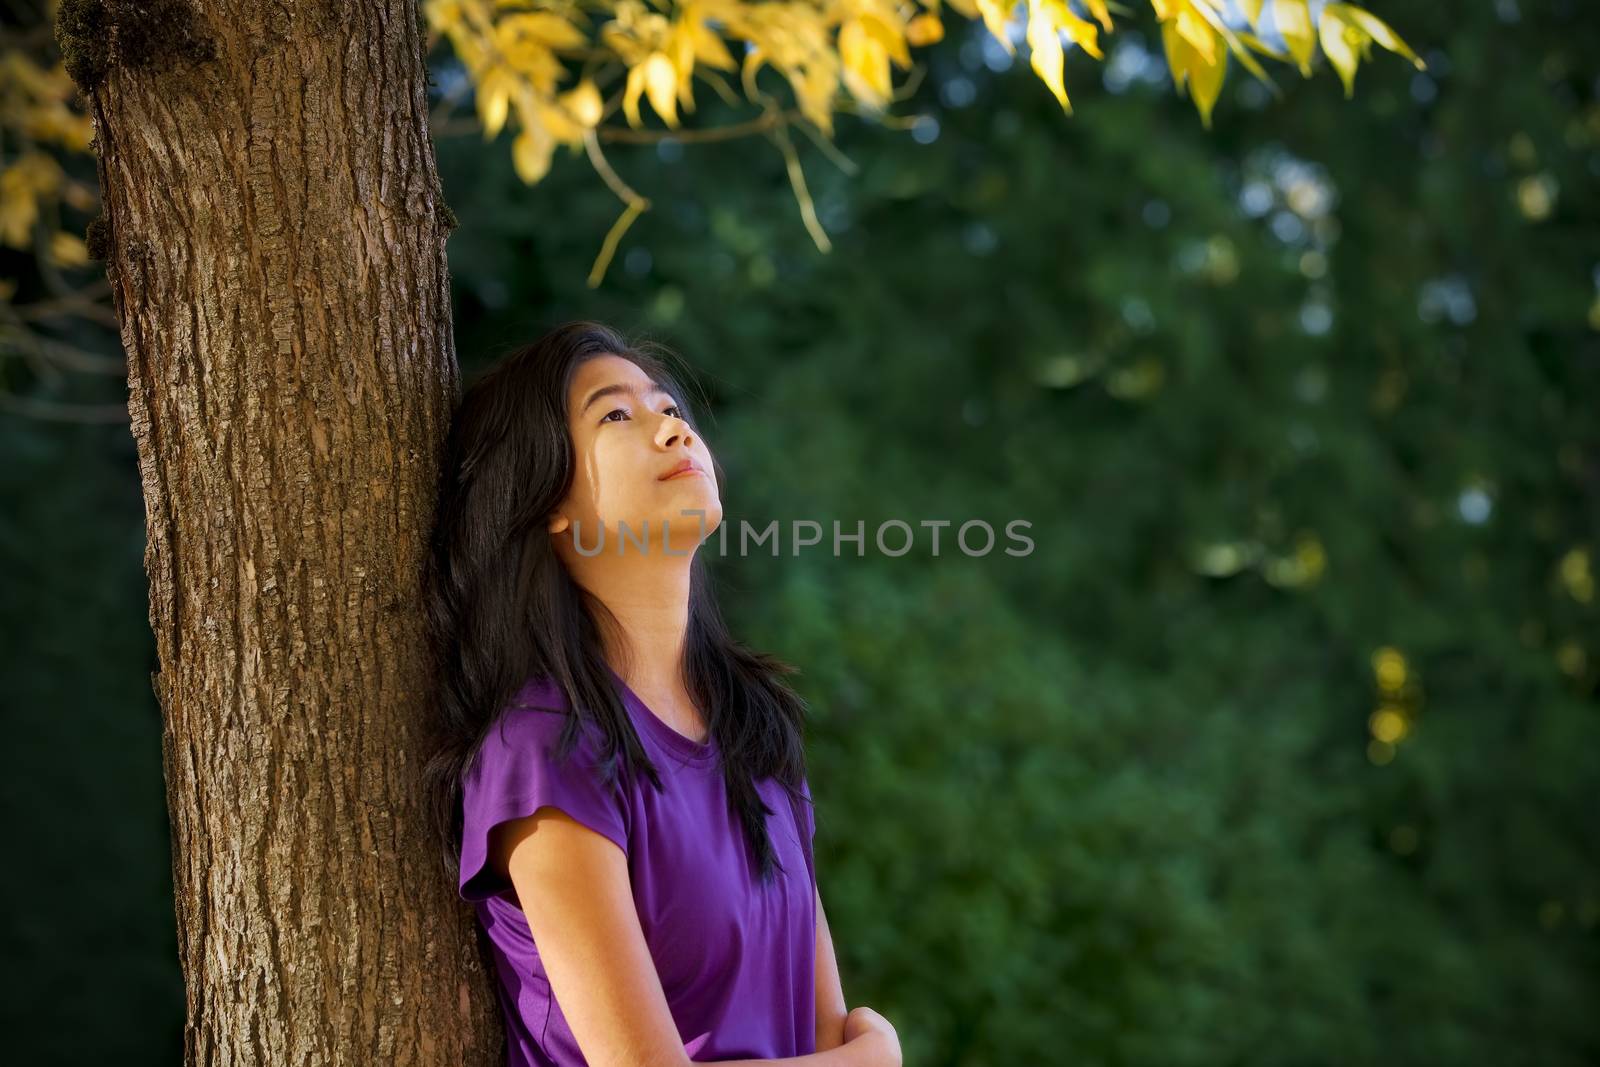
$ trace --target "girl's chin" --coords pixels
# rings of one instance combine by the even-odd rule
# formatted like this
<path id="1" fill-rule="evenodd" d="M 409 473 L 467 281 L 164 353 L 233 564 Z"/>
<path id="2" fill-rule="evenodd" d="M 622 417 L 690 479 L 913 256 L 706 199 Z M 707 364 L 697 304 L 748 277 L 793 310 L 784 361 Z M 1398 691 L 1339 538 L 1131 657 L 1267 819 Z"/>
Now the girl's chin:
<path id="1" fill-rule="evenodd" d="M 702 476 L 692 475 L 669 479 L 658 483 L 663 489 L 671 503 L 659 505 L 666 509 L 665 514 L 676 517 L 682 508 L 710 509 L 716 507 L 719 500 L 715 486 Z"/>
<path id="2" fill-rule="evenodd" d="M 676 535 L 691 535 L 712 529 L 720 521 L 721 511 L 714 501 L 708 501 L 705 506 L 694 506 L 692 514 L 676 514 L 665 516 L 651 523 L 652 531 L 668 528 Z"/>
<path id="3" fill-rule="evenodd" d="M 670 530 L 673 537 L 673 547 L 677 548 L 682 538 L 691 538 L 702 533 L 709 534 L 722 521 L 722 507 L 714 495 L 701 499 L 686 499 L 672 508 L 644 518 L 626 520 L 622 522 L 608 521 L 606 535 L 609 540 L 625 530 L 630 542 L 639 539 L 647 530 L 652 546 L 658 544 L 662 530 Z"/>

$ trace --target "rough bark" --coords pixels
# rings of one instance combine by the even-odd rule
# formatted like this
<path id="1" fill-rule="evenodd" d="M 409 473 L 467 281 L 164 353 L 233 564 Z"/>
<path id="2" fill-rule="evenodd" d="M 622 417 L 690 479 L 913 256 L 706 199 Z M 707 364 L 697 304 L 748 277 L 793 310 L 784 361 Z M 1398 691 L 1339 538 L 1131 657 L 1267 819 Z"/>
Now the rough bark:
<path id="1" fill-rule="evenodd" d="M 443 203 L 428 131 L 423 39 L 412 0 L 260 5 L 187 0 L 66 0 L 57 35 L 93 113 L 104 211 L 99 232 L 129 365 L 130 411 L 147 508 L 150 615 L 160 658 L 153 680 L 162 711 L 181 964 L 187 991 L 187 1064 L 492 1064 L 504 1040 L 491 987 L 479 961 L 471 911 L 457 901 L 425 835 L 418 783 L 425 669 L 418 573 L 435 494 L 435 468 L 457 382 L 444 243 L 454 219 Z"/>

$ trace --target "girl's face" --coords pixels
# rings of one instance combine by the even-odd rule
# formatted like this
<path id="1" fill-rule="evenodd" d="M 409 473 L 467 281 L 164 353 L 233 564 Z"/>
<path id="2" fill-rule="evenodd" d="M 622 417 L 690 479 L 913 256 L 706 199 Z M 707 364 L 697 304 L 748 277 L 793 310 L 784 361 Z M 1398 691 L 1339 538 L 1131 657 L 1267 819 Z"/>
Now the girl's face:
<path id="1" fill-rule="evenodd" d="M 722 507 L 708 447 L 684 420 L 678 401 L 634 362 L 609 353 L 587 360 L 574 373 L 567 400 L 569 434 L 574 445 L 576 470 L 572 487 L 549 521 L 550 533 L 577 537 L 577 546 L 592 556 L 604 529 L 603 556 L 640 553 L 640 541 L 649 555 L 660 555 L 666 546 L 676 555 L 690 554 L 722 521 Z M 625 522 L 628 540 L 623 545 L 618 533 Z M 686 473 L 673 473 L 686 462 L 692 466 Z"/>

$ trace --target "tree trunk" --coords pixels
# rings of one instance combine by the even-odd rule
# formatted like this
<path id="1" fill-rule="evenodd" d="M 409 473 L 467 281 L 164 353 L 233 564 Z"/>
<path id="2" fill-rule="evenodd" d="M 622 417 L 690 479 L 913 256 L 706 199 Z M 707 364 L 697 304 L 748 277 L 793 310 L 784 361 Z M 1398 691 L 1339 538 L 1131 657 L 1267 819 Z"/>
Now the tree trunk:
<path id="1" fill-rule="evenodd" d="M 453 217 L 443 202 L 428 130 L 423 38 L 413 0 L 266 5 L 168 0 L 65 0 L 57 37 L 94 114 L 104 215 L 97 225 L 129 365 L 131 415 L 147 509 L 150 618 L 156 636 L 181 964 L 187 990 L 186 1064 L 490 1064 L 502 1058 L 503 1025 L 479 957 L 472 916 L 441 872 L 422 820 L 420 698 L 427 683 L 418 577 L 435 498 L 435 468 L 457 386 L 445 244 Z"/>

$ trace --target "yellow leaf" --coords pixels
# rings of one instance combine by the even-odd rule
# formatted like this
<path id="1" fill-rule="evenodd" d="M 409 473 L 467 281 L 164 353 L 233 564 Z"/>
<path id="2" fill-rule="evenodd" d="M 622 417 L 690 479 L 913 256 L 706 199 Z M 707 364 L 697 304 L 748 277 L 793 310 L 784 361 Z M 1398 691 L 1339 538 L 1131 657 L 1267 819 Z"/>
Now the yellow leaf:
<path id="1" fill-rule="evenodd" d="M 888 54 L 882 43 L 875 38 L 859 19 L 850 19 L 839 28 L 838 47 L 842 65 L 842 75 L 847 88 L 859 99 L 878 109 L 886 106 L 892 91 Z"/>
<path id="2" fill-rule="evenodd" d="M 1105 0 L 1085 0 L 1086 7 L 1094 19 L 1098 21 L 1102 29 L 1109 33 L 1114 29 L 1108 8 Z"/>
<path id="3" fill-rule="evenodd" d="M 1211 129 L 1211 114 L 1224 80 L 1228 59 L 1228 51 L 1224 48 L 1214 48 L 1215 62 L 1209 63 L 1198 57 L 1190 67 L 1189 82 L 1191 95 L 1201 115 L 1205 129 Z"/>
<path id="4" fill-rule="evenodd" d="M 966 18 L 975 19 L 980 17 L 980 12 L 976 0 L 942 0 Z"/>
<path id="5" fill-rule="evenodd" d="M 93 136 L 92 120 L 87 116 L 70 111 L 63 105 L 58 105 L 46 110 L 36 110 L 28 118 L 26 126 L 28 132 L 38 140 L 54 142 L 75 152 L 87 152 Z"/>
<path id="6" fill-rule="evenodd" d="M 572 116 L 560 105 L 541 98 L 536 105 L 539 122 L 557 142 L 572 145 L 582 143 L 585 127 Z"/>
<path id="7" fill-rule="evenodd" d="M 641 65 L 648 52 L 632 35 L 621 30 L 615 22 L 603 24 L 600 31 L 601 43 L 615 54 L 630 69 Z"/>
<path id="8" fill-rule="evenodd" d="M 45 152 L 37 150 L 27 150 L 20 155 L 5 173 L 12 176 L 11 180 L 23 183 L 35 193 L 54 193 L 65 178 L 65 172 L 53 156 Z"/>
<path id="9" fill-rule="evenodd" d="M 503 67 L 493 66 L 485 72 L 477 87 L 476 106 L 486 141 L 493 140 L 503 127 L 508 113 L 510 98 L 514 83 L 513 77 Z"/>
<path id="10" fill-rule="evenodd" d="M 687 112 L 693 113 L 694 107 L 692 74 L 695 60 L 695 44 L 692 24 L 680 20 L 674 24 L 668 34 L 667 43 L 667 53 L 672 62 L 675 74 L 675 91 L 677 103 Z"/>
<path id="11" fill-rule="evenodd" d="M 1192 4 L 1185 2 L 1178 10 L 1175 21 L 1177 31 L 1196 53 L 1207 63 L 1215 62 L 1215 35 L 1201 14 L 1195 10 Z"/>
<path id="12" fill-rule="evenodd" d="M 1239 6 L 1249 26 L 1253 29 L 1259 29 L 1260 16 L 1263 0 L 1239 0 Z"/>
<path id="13" fill-rule="evenodd" d="M 1026 39 L 1030 49 L 1030 66 L 1051 91 L 1065 111 L 1070 114 L 1072 109 L 1063 85 L 1064 56 L 1053 14 L 1048 11 L 1041 0 L 1029 0 L 1029 15 L 1026 32 Z"/>
<path id="14" fill-rule="evenodd" d="M 1366 40 L 1374 41 L 1386 49 L 1410 59 L 1418 70 L 1426 70 L 1426 64 L 1387 24 L 1361 7 L 1346 3 L 1330 3 L 1324 9 L 1323 18 L 1327 18 L 1330 13 L 1356 28 Z"/>
<path id="15" fill-rule="evenodd" d="M 586 35 L 565 18 L 552 12 L 530 12 L 509 15 L 502 18 L 495 24 L 494 34 L 498 45 L 504 50 L 509 50 L 524 39 L 530 38 L 551 48 L 581 48 L 589 42 Z"/>
<path id="16" fill-rule="evenodd" d="M 1069 38 L 1088 54 L 1098 59 L 1104 59 L 1103 54 L 1098 44 L 1098 29 L 1096 25 L 1081 18 L 1073 12 L 1060 0 L 1051 0 L 1050 6 L 1057 18 L 1058 27 L 1066 32 Z"/>
<path id="17" fill-rule="evenodd" d="M 1255 35 L 1245 31 L 1237 31 L 1237 37 L 1252 50 L 1281 62 L 1290 62 L 1291 56 L 1268 45 Z"/>
<path id="18" fill-rule="evenodd" d="M 1210 25 L 1213 31 L 1225 41 L 1228 47 L 1239 59 L 1242 65 L 1256 78 L 1272 87 L 1276 92 L 1276 86 L 1257 61 L 1249 55 L 1245 45 L 1240 39 L 1240 34 L 1231 29 L 1223 18 L 1211 5 L 1212 0 L 1199 0 L 1194 8 Z"/>
<path id="19" fill-rule="evenodd" d="M 0 174 L 0 242 L 18 249 L 29 249 L 31 228 L 38 214 L 38 205 L 31 188 L 12 188 L 13 184 L 2 180 L 10 175 L 10 170 Z"/>
<path id="20" fill-rule="evenodd" d="M 631 127 L 638 128 L 643 124 L 638 109 L 638 102 L 643 92 L 644 80 L 643 65 L 637 65 L 629 69 L 626 79 L 622 105 L 625 117 Z"/>
<path id="21" fill-rule="evenodd" d="M 1174 20 L 1168 19 L 1160 22 L 1163 45 L 1170 72 L 1173 78 L 1175 89 L 1180 95 L 1184 94 L 1192 54 L 1192 50 L 1188 44 L 1177 32 Z"/>
<path id="22" fill-rule="evenodd" d="M 559 97 L 561 104 L 572 117 L 585 128 L 594 128 L 599 124 L 603 111 L 603 102 L 600 92 L 592 79 L 584 78 L 578 85 Z"/>
<path id="23" fill-rule="evenodd" d="M 530 185 L 539 182 L 548 172 L 555 143 L 541 127 L 529 126 L 520 131 L 513 143 L 513 160 L 516 173 L 523 182 Z"/>
<path id="24" fill-rule="evenodd" d="M 1273 12 L 1277 27 L 1290 53 L 1303 75 L 1309 77 L 1311 73 L 1310 60 L 1314 45 L 1314 41 L 1307 0 L 1273 0 Z"/>
<path id="25" fill-rule="evenodd" d="M 864 13 L 857 17 L 864 29 L 882 46 L 889 58 L 903 69 L 911 67 L 911 58 L 904 38 L 898 26 L 893 26 L 881 18 L 871 13 Z"/>
<path id="26" fill-rule="evenodd" d="M 833 102 L 838 90 L 840 78 L 837 69 L 818 64 L 810 67 L 798 79 L 791 77 L 790 82 L 794 89 L 802 114 L 809 120 L 827 137 L 831 138 L 833 134 L 832 114 Z"/>
<path id="27" fill-rule="evenodd" d="M 720 70 L 731 70 L 738 66 L 721 37 L 702 22 L 697 20 L 692 25 L 692 35 L 694 56 L 697 61 Z"/>
<path id="28" fill-rule="evenodd" d="M 906 37 L 911 46 L 920 47 L 932 45 L 941 40 L 944 35 L 942 23 L 937 15 L 924 13 L 913 18 L 907 26 Z"/>
<path id="29" fill-rule="evenodd" d="M 1357 51 L 1363 39 L 1360 33 L 1337 16 L 1324 10 L 1319 22 L 1319 36 L 1323 52 L 1342 80 L 1346 98 L 1352 98 L 1354 94 L 1354 80 L 1359 60 Z"/>
<path id="30" fill-rule="evenodd" d="M 1015 55 L 1015 49 L 1006 30 L 1011 5 L 1001 0 L 975 0 L 976 5 L 989 32 L 1002 46 L 1008 54 Z"/>
<path id="31" fill-rule="evenodd" d="M 676 128 L 679 124 L 676 110 L 677 72 L 671 60 L 663 52 L 653 52 L 643 63 L 645 92 L 653 108 L 669 127 Z"/>
<path id="32" fill-rule="evenodd" d="M 50 236 L 49 255 L 55 263 L 68 267 L 82 266 L 88 263 L 89 259 L 85 242 L 72 234 L 58 230 Z"/>
<path id="33" fill-rule="evenodd" d="M 37 150 L 29 150 L 22 153 L 14 162 L 0 170 L 0 242 L 21 249 L 31 248 L 31 231 L 38 214 L 40 196 L 55 193 L 64 179 L 64 171 L 51 155 Z"/>
<path id="34" fill-rule="evenodd" d="M 462 12 L 459 3 L 454 0 L 425 0 L 424 11 L 431 30 L 435 32 L 443 32 L 462 22 Z"/>

